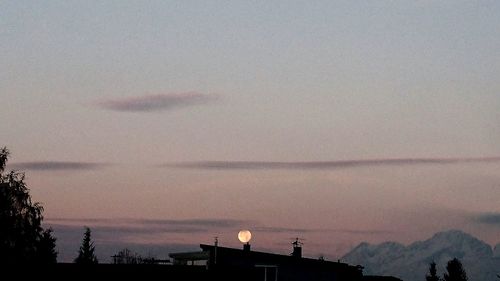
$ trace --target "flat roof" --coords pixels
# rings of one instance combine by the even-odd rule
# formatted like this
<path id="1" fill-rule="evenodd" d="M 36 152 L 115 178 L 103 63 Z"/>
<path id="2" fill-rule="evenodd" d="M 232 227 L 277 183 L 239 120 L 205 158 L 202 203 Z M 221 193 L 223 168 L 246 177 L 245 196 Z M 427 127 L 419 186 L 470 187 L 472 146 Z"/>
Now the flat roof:
<path id="1" fill-rule="evenodd" d="M 182 260 L 207 260 L 209 257 L 209 253 L 205 251 L 198 251 L 196 252 L 191 252 L 173 253 L 169 254 L 170 257 L 175 259 Z"/>

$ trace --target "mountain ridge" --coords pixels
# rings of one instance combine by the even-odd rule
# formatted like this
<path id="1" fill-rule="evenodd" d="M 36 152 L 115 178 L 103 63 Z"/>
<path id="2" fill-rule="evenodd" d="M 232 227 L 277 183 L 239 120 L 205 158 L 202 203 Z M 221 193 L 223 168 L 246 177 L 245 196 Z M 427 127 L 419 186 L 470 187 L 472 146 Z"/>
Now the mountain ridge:
<path id="1" fill-rule="evenodd" d="M 453 229 L 446 231 L 435 233 L 431 238 L 420 241 L 416 241 L 406 246 L 396 242 L 389 241 L 374 245 L 364 242 L 355 247 L 348 253 L 342 257 L 342 260 L 352 264 L 358 264 L 364 266 L 364 274 L 371 275 L 391 275 L 402 279 L 406 281 L 423 281 L 428 271 L 429 262 L 436 261 L 438 268 L 438 274 L 442 275 L 445 271 L 446 262 L 456 257 L 461 260 L 468 275 L 470 280 L 479 281 L 486 281 L 495 280 L 496 274 L 500 274 L 500 243 L 494 247 L 471 235 L 460 230 Z"/>
<path id="2" fill-rule="evenodd" d="M 494 248 L 493 252 L 493 256 L 497 258 L 500 258 L 500 243 L 498 243 Z"/>

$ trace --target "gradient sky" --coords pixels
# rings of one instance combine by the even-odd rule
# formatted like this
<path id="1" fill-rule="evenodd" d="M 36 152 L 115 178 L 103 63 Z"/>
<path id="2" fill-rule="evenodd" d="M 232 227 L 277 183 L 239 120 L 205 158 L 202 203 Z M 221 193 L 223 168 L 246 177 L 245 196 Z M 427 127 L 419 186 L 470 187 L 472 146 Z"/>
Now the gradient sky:
<path id="1" fill-rule="evenodd" d="M 407 243 L 453 227 L 464 230 L 492 244 L 500 243 L 500 1 L 433 1 L 0 1 L 0 146 L 6 146 L 13 152 L 9 167 L 26 171 L 33 199 L 44 203 L 46 222 L 56 229 L 61 257 L 69 261 L 75 254 L 85 225 L 93 226 L 97 247 L 116 253 L 124 245 L 133 245 L 162 256 L 160 249 L 196 248 L 198 243 L 209 243 L 218 235 L 222 245 L 237 246 L 236 233 L 243 227 L 254 231 L 254 248 L 287 253 L 291 236 L 305 237 L 305 255 L 337 258 L 360 242 L 397 241 Z"/>

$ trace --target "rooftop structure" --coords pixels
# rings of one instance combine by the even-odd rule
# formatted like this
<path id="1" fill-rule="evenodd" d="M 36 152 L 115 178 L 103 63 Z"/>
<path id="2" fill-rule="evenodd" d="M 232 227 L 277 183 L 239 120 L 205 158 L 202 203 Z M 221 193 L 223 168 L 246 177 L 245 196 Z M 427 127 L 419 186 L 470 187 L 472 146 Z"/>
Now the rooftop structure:
<path id="1" fill-rule="evenodd" d="M 323 280 L 336 281 L 351 280 L 353 281 L 362 279 L 362 266 L 352 266 L 345 263 L 326 261 L 323 259 L 314 259 L 302 257 L 302 248 L 300 243 L 297 239 L 293 244 L 293 251 L 291 255 L 282 255 L 278 254 L 254 251 L 250 250 L 250 244 L 246 243 L 243 249 L 239 249 L 223 247 L 216 245 L 200 245 L 201 251 L 197 252 L 177 253 L 170 254 L 174 265 L 182 266 L 191 265 L 205 266 L 210 272 L 223 279 L 246 280 L 254 280 L 277 281 L 285 280 L 289 281 L 300 280 Z"/>

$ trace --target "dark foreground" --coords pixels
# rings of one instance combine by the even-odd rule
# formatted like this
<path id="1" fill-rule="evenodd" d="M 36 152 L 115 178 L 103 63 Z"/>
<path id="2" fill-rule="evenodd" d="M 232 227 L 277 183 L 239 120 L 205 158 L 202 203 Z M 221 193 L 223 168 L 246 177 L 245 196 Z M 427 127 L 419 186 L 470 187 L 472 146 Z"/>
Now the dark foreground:
<path id="1" fill-rule="evenodd" d="M 167 281 L 174 280 L 203 280 L 238 281 L 273 280 L 272 276 L 265 276 L 254 270 L 237 269 L 211 270 L 207 270 L 205 266 L 183 266 L 161 265 L 125 265 L 107 264 L 89 265 L 85 266 L 69 263 L 60 263 L 56 264 L 42 266 L 24 265 L 7 266 L 1 269 L 2 274 L 0 280 L 163 280 Z M 394 277 L 372 276 L 364 276 L 351 281 L 402 281 Z M 304 278 L 304 280 L 313 281 L 317 279 Z M 324 280 L 331 280 L 327 278 Z"/>
<path id="2" fill-rule="evenodd" d="M 105 264 L 89 265 L 85 266 L 69 263 L 60 263 L 51 265 L 39 266 L 24 265 L 9 266 L 1 271 L 5 274 L 0 275 L 0 280 L 163 280 L 167 281 L 172 280 L 219 280 L 223 281 L 230 280 L 245 281 L 264 280 L 263 276 L 257 276 L 255 271 L 240 269 L 208 270 L 203 266 L 182 266 L 160 265 L 125 265 Z"/>

